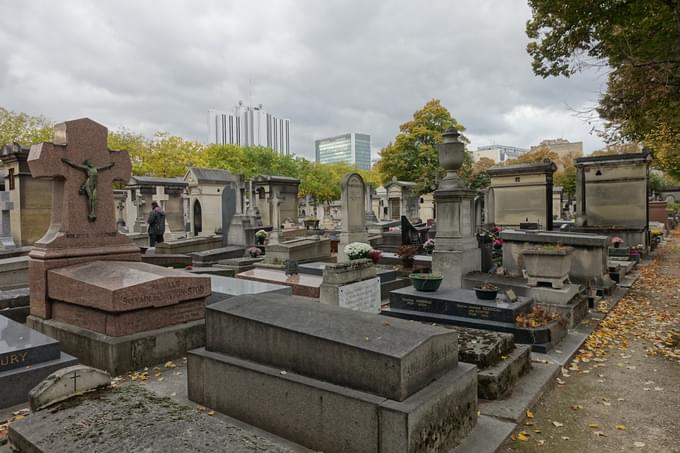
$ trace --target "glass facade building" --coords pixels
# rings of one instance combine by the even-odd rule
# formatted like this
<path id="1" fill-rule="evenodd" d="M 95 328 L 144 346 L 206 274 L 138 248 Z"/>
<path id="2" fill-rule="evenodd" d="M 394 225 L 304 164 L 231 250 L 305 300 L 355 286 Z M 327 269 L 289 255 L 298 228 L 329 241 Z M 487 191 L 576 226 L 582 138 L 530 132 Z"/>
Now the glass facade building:
<path id="1" fill-rule="evenodd" d="M 371 138 L 369 134 L 353 133 L 348 133 L 341 135 L 321 139 L 315 141 L 315 149 L 316 161 L 322 163 L 335 163 L 342 162 L 357 166 L 358 168 L 368 170 L 371 165 Z"/>

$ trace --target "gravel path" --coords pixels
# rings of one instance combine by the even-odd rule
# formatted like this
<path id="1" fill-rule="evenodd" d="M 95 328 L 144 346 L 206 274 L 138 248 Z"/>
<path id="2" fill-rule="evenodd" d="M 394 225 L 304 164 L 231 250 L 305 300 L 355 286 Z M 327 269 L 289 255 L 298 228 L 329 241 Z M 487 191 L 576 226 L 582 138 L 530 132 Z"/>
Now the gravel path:
<path id="1" fill-rule="evenodd" d="M 673 238 L 662 247 L 654 260 L 640 267 L 641 276 L 627 296 L 612 310 L 588 339 L 573 361 L 563 370 L 553 390 L 547 393 L 527 416 L 526 421 L 501 448 L 500 452 L 680 452 L 680 233 L 675 233 Z"/>

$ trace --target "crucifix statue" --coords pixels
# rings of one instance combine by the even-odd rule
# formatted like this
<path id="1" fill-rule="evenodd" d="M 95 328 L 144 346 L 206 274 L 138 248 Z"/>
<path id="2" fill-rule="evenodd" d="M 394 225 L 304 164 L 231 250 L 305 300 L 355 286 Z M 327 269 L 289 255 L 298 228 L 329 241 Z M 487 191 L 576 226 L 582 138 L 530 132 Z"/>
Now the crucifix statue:
<path id="1" fill-rule="evenodd" d="M 96 201 L 97 179 L 98 172 L 112 168 L 115 163 L 110 163 L 100 167 L 95 166 L 87 159 L 80 165 L 72 162 L 68 159 L 62 157 L 61 161 L 74 168 L 84 171 L 86 179 L 80 187 L 79 194 L 87 196 L 89 209 L 88 218 L 89 221 L 96 221 Z"/>
<path id="2" fill-rule="evenodd" d="M 112 151 L 107 148 L 108 131 L 105 127 L 87 118 L 56 124 L 53 141 L 32 146 L 28 158 L 28 162 L 33 178 L 49 177 L 53 179 L 53 203 L 50 229 L 39 243 L 49 242 L 57 236 L 78 234 L 81 238 L 85 234 L 94 237 L 117 233 L 112 185 L 114 181 L 127 181 L 131 172 L 131 163 L 127 152 Z M 85 195 L 86 201 L 78 195 Z"/>

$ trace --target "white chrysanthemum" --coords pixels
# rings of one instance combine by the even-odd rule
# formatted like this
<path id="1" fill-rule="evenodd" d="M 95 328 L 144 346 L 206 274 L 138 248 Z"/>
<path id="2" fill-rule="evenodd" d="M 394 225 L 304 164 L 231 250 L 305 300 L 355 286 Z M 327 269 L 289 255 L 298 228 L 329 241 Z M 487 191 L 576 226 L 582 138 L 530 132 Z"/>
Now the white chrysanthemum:
<path id="1" fill-rule="evenodd" d="M 353 242 L 355 243 L 351 243 L 344 247 L 344 252 L 350 259 L 354 259 L 367 258 L 372 249 L 370 245 L 363 243 L 357 242 Z"/>

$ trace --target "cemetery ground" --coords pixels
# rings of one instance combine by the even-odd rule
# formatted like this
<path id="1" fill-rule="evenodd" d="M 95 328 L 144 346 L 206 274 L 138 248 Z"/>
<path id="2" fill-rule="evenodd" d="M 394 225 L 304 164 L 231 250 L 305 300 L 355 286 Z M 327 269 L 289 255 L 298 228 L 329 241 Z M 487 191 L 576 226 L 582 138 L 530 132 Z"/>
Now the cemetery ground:
<path id="1" fill-rule="evenodd" d="M 680 452 L 680 434 L 678 430 L 678 409 L 680 405 L 680 274 L 680 233 L 675 232 L 673 239 L 660 249 L 654 260 L 640 266 L 640 277 L 629 292 L 597 327 L 572 361 L 563 369 L 552 390 L 544 395 L 501 448 L 501 452 L 550 452 L 627 451 Z"/>

